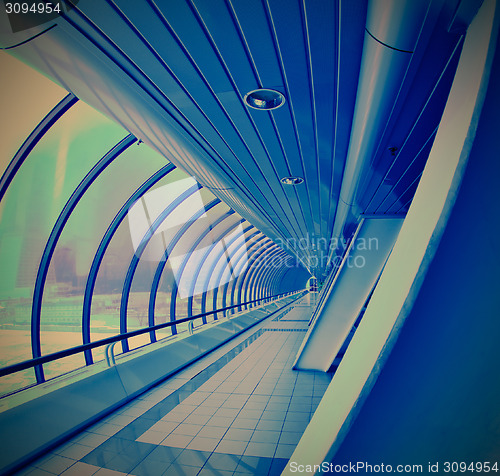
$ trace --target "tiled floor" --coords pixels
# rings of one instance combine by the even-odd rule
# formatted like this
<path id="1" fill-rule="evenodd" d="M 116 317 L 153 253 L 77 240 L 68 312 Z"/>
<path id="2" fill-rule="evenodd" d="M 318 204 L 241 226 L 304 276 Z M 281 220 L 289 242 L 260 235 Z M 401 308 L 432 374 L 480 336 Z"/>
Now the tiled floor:
<path id="1" fill-rule="evenodd" d="M 291 369 L 295 356 L 303 338 L 312 309 L 311 299 L 307 296 L 282 313 L 243 335 L 238 341 L 220 349 L 92 427 L 19 473 L 25 475 L 101 476 L 127 474 L 138 476 L 183 475 L 269 475 L 280 474 L 314 412 L 330 380 L 328 375 L 317 372 L 298 372 Z"/>

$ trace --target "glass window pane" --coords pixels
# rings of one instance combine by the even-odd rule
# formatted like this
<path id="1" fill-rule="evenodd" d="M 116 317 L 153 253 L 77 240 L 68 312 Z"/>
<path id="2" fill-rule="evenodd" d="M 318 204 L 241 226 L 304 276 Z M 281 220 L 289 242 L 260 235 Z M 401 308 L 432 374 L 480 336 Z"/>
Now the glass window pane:
<path id="1" fill-rule="evenodd" d="M 18 333 L 21 340 L 15 360 L 31 359 L 31 341 L 26 331 L 31 325 L 31 304 L 36 276 L 41 257 L 49 235 L 60 212 L 78 184 L 97 161 L 124 136 L 124 130 L 80 101 L 66 113 L 46 134 L 33 150 L 12 182 L 0 205 L 0 270 L 0 306 L 6 310 L 7 317 L 2 326 Z M 60 303 L 58 299 L 50 298 L 45 304 L 54 311 L 45 314 L 46 320 L 41 322 L 47 332 L 64 332 L 64 320 L 69 317 L 63 309 L 66 302 Z M 42 338 L 42 352 L 47 354 L 72 344 L 46 333 Z M 57 281 L 53 272 L 47 276 L 46 287 L 50 289 Z M 10 359 L 8 353 L 0 349 L 3 366 Z"/>
<path id="2" fill-rule="evenodd" d="M 207 233 L 206 231 L 209 225 L 215 222 L 219 217 L 227 212 L 228 208 L 224 204 L 220 204 L 207 213 L 207 219 L 195 233 L 196 238 L 203 232 L 205 235 L 196 248 L 195 252 L 190 255 L 183 275 L 179 284 L 179 293 L 181 298 L 200 294 L 208 289 L 207 284 L 212 263 L 210 259 L 216 252 L 223 253 L 226 246 L 226 239 L 218 240 L 216 239 L 227 229 L 241 219 L 237 214 L 233 214 L 215 226 Z M 185 256 L 186 249 L 190 249 L 185 245 L 192 247 L 194 240 L 190 239 L 186 244 L 180 244 L 179 256 Z M 205 259 L 200 269 L 198 271 L 201 259 Z M 210 250 L 206 260 L 204 255 Z M 193 280 L 195 281 L 193 289 Z"/>
<path id="3" fill-rule="evenodd" d="M 167 162 L 163 157 L 143 144 L 139 146 L 135 144 L 124 151 L 109 165 L 92 184 L 78 203 L 65 226 L 54 252 L 48 273 L 54 277 L 53 284 L 45 289 L 42 311 L 42 322 L 46 324 L 45 331 L 49 331 L 48 320 L 51 313 L 65 313 L 65 332 L 74 334 L 59 344 L 62 348 L 67 346 L 68 339 L 76 340 L 76 345 L 82 344 L 82 321 L 84 293 L 91 265 L 101 240 L 114 217 L 133 192 Z M 115 334 L 111 329 L 108 316 L 99 312 L 107 307 L 108 295 L 94 294 L 92 301 L 92 306 L 91 341 L 100 340 Z M 104 346 L 93 351 L 95 361 L 104 359 Z M 68 358 L 65 367 L 58 367 L 57 373 L 66 371 L 71 363 Z M 46 365 L 46 375 L 49 368 L 56 367 L 56 363 Z M 74 359 L 81 364 L 81 355 Z M 45 337 L 50 338 L 50 333 L 44 333 Z M 52 303 L 56 303 L 57 309 L 53 309 Z"/>
<path id="4" fill-rule="evenodd" d="M 184 199 L 168 216 L 158 229 L 148 245 L 137 268 L 129 303 L 129 309 L 134 309 L 137 319 L 133 326 L 138 327 L 143 327 L 147 325 L 149 297 L 148 292 L 151 288 L 154 276 L 160 262 L 168 256 L 168 260 L 162 272 L 163 283 L 168 280 L 171 292 L 174 285 L 178 283 L 181 266 L 194 241 L 198 238 L 199 234 L 205 231 L 216 218 L 229 209 L 226 205 L 219 204 L 207 211 L 206 205 L 214 200 L 213 194 L 206 189 L 201 189 Z M 155 311 L 155 320 L 159 322 L 171 321 L 170 306 L 170 294 L 167 298 L 158 296 Z M 162 199 L 158 196 L 157 201 L 164 200 L 163 204 L 155 204 L 160 209 L 165 209 L 173 200 L 168 197 L 172 191 L 177 195 L 196 183 L 191 180 L 183 179 L 187 186 L 163 187 L 167 197 Z M 187 300 L 180 297 L 176 300 L 176 319 L 187 316 Z M 181 332 L 187 329 L 187 323 L 178 324 L 177 331 Z M 189 282 L 192 279 L 187 272 L 183 274 Z M 188 225 L 182 237 L 177 236 Z M 169 273 L 168 278 L 163 278 L 164 273 Z M 152 215 L 159 215 L 153 211 Z M 166 331 L 158 335 L 165 335 Z M 130 315 L 133 320 L 135 315 Z M 142 318 L 143 322 L 138 321 Z"/>
<path id="5" fill-rule="evenodd" d="M 174 285 L 175 277 L 167 261 L 160 280 L 158 291 L 156 296 L 155 311 L 155 325 L 167 322 L 170 322 L 170 313 L 171 293 Z M 160 339 L 171 335 L 171 328 L 170 327 L 156 331 L 156 338 Z"/>
<path id="6" fill-rule="evenodd" d="M 127 271 L 138 246 L 152 221 L 144 223 L 135 204 L 129 211 L 127 218 L 121 223 L 113 237 L 105 253 L 97 275 L 91 312 L 91 324 L 92 340 L 98 340 L 100 329 L 104 329 L 113 335 L 120 334 L 120 306 L 123 288 Z M 148 298 L 144 299 L 144 290 L 138 290 L 139 294 L 135 297 L 134 287 L 132 287 L 128 305 L 128 317 L 127 322 L 128 330 L 136 329 L 139 321 L 138 313 L 148 309 L 142 304 L 149 299 L 149 291 L 152 279 L 150 276 L 148 291 Z M 147 194 L 151 193 L 156 197 L 161 196 L 163 191 L 169 186 L 184 179 L 188 176 L 179 169 L 175 169 L 155 184 Z M 149 334 L 134 339 L 141 345 L 149 340 Z M 155 219 L 161 211 L 153 205 L 148 220 L 155 214 Z M 96 359 L 102 358 L 102 351 L 95 350 L 94 355 Z M 142 286 L 142 281 L 148 281 L 148 279 L 141 279 L 142 270 L 138 270 L 139 274 L 139 285 Z M 115 347 L 115 354 L 119 354 L 122 346 L 118 343 Z M 146 198 L 138 202 L 147 204 L 151 201 Z M 147 314 L 143 315 L 143 328 L 147 320 Z M 165 199 L 168 204 L 173 198 L 169 195 Z M 147 247 L 142 257 L 149 257 Z M 159 288 L 165 293 L 165 287 Z M 129 196 L 134 190 L 129 190 Z M 150 209 L 147 205 L 145 211 Z"/>
<path id="7" fill-rule="evenodd" d="M 53 107 L 68 94 L 64 89 L 4 51 L 0 51 L 0 102 L 2 109 L 2 128 L 0 144 L 0 177 L 19 148 L 32 131 Z"/>
<path id="8" fill-rule="evenodd" d="M 246 251 L 260 235 L 251 239 L 250 242 L 244 243 L 245 239 L 257 231 L 253 228 L 245 233 L 243 237 L 241 234 L 242 229 L 237 229 L 232 232 L 236 238 L 232 244 L 228 248 L 228 254 L 232 257 L 232 261 L 234 270 L 234 275 L 239 276 L 246 268 L 246 264 L 247 260 L 246 255 Z M 231 279 L 231 269 L 228 265 L 228 261 L 223 259 L 219 259 L 220 253 L 220 249 L 216 254 L 215 250 L 210 255 L 207 261 L 213 264 L 214 259 L 218 259 L 215 269 L 210 278 L 209 289 L 221 286 L 226 283 Z"/>
<path id="9" fill-rule="evenodd" d="M 173 241 L 179 232 L 186 224 L 190 224 L 189 233 L 195 222 L 190 223 L 194 214 L 204 210 L 204 201 L 207 197 L 214 198 L 211 193 L 202 189 L 194 192 L 178 203 L 178 196 L 197 185 L 196 181 L 190 177 L 185 176 L 176 182 L 172 182 L 157 189 L 147 194 L 141 204 L 141 212 L 147 215 L 149 224 L 155 221 L 157 216 L 173 204 L 175 208 L 171 211 L 158 228 L 145 249 L 137 268 L 132 285 L 129 301 L 128 312 L 128 322 L 129 330 L 143 328 L 148 326 L 149 316 L 148 306 L 154 277 L 160 262 L 165 264 L 162 273 L 171 273 L 170 259 L 174 253 L 173 248 Z M 163 305 L 163 309 L 161 322 L 170 321 L 170 307 L 166 310 L 166 304 L 170 305 L 170 296 L 165 300 L 160 296 Z M 143 335 L 148 341 L 144 342 L 139 338 L 135 338 L 134 347 L 149 343 L 149 334 Z M 170 327 L 157 334 L 157 339 L 172 333 Z M 187 329 L 187 324 L 181 324 L 177 329 L 178 332 Z M 184 241 L 187 234 L 179 240 Z M 167 257 L 168 263 L 164 262 Z M 154 319 L 159 323 L 158 318 Z"/>

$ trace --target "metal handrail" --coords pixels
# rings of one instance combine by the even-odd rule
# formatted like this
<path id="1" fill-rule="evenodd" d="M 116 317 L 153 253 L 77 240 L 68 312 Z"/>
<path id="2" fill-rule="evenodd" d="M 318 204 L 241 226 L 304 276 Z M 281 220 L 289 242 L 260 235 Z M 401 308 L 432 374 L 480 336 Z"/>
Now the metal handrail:
<path id="1" fill-rule="evenodd" d="M 120 341 L 129 338 L 141 335 L 149 332 L 153 330 L 157 330 L 169 327 L 178 324 L 192 321 L 199 318 L 237 307 L 241 305 L 249 304 L 267 299 L 293 294 L 293 292 L 287 292 L 254 300 L 203 313 L 169 322 L 156 325 L 103 339 L 87 344 L 80 345 L 56 352 L 40 357 L 20 362 L 6 367 L 0 368 L 0 377 L 12 374 L 16 372 L 28 369 L 38 365 L 50 362 L 82 352 L 86 350 L 91 349 L 110 344 L 115 344 Z M 114 362 L 114 356 L 109 357 L 106 351 L 106 359 L 109 365 Z"/>

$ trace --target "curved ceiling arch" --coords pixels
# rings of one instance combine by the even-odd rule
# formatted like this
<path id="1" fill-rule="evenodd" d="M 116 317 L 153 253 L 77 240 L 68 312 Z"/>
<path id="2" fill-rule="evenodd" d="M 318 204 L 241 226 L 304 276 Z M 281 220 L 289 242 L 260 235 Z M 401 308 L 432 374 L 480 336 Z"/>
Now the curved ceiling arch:
<path id="1" fill-rule="evenodd" d="M 230 248 L 232 244 L 236 242 L 250 230 L 254 228 L 252 224 L 241 230 L 241 234 L 235 236 L 227 242 L 225 240 L 225 245 L 216 258 L 212 260 L 212 264 L 206 274 L 206 278 L 200 288 L 203 289 L 202 296 L 206 294 L 210 289 L 210 280 L 214 271 L 226 250 Z M 190 291 L 190 295 L 188 305 L 188 316 L 193 315 L 193 302 L 194 292 L 199 276 L 200 271 L 205 264 L 215 245 L 214 246 L 207 249 L 203 258 L 199 263 L 194 273 L 195 277 L 192 282 Z M 219 238 L 214 240 L 215 243 L 219 241 L 233 231 L 237 226 L 243 225 L 244 221 L 238 221 L 225 230 L 224 234 L 219 235 Z M 205 310 L 202 305 L 202 314 Z M 202 304 L 204 302 L 202 298 Z"/>
<path id="2" fill-rule="evenodd" d="M 191 216 L 177 232 L 169 243 L 167 248 L 165 249 L 163 257 L 159 261 L 158 265 L 155 272 L 151 287 L 148 308 L 148 322 L 149 326 L 155 326 L 155 308 L 156 298 L 161 277 L 165 266 L 169 258 L 169 254 L 174 250 L 177 244 L 196 221 L 208 211 L 221 203 L 219 199 L 217 197 L 209 203 L 204 205 Z M 186 260 L 184 260 L 179 268 L 177 277 L 174 281 L 174 288 L 171 294 L 171 300 L 175 299 L 174 295 L 177 291 L 176 283 L 182 279 L 182 275 L 184 271 Z M 199 242 L 205 233 L 201 232 L 195 242 Z M 153 330 L 151 335 L 152 343 L 157 339 Z M 172 326 L 171 330 L 172 334 L 176 334 L 176 326 Z M 175 311 L 170 317 L 171 322 L 175 320 Z M 195 248 L 192 248 L 189 252 L 193 252 Z"/>
<path id="3" fill-rule="evenodd" d="M 249 256 L 245 271 L 240 274 L 236 280 L 235 278 L 231 291 L 231 305 L 235 305 L 235 294 L 238 289 L 238 301 L 241 302 L 241 291 L 244 285 L 247 276 L 251 269 L 252 269 L 256 266 L 262 266 L 259 261 L 260 257 L 272 252 L 272 250 L 277 250 L 285 252 L 274 243 L 273 243 L 271 239 L 268 243 L 265 242 L 261 244 L 261 246 L 255 249 L 251 255 Z M 271 246 L 266 246 L 269 244 Z"/>
<path id="4" fill-rule="evenodd" d="M 129 209 L 134 203 L 142 197 L 156 184 L 176 168 L 173 164 L 167 164 L 152 175 L 136 189 L 124 203 L 112 220 L 100 242 L 91 264 L 85 287 L 84 294 L 82 325 L 83 344 L 90 343 L 90 328 L 92 299 L 95 287 L 97 276 L 104 256 L 113 237 L 121 224 L 126 217 Z M 86 364 L 89 365 L 93 363 L 93 359 L 91 351 L 86 351 L 85 356 Z"/>
<path id="5" fill-rule="evenodd" d="M 50 234 L 43 252 L 40 264 L 38 268 L 34 289 L 32 304 L 31 332 L 33 359 L 41 356 L 40 327 L 40 318 L 43 293 L 49 265 L 59 238 L 67 221 L 80 200 L 92 183 L 105 169 L 114 160 L 124 151 L 137 141 L 132 135 L 128 135 L 121 142 L 117 144 L 105 155 L 96 164 L 80 183 L 64 206 Z M 42 365 L 35 367 L 35 375 L 39 383 L 45 381 Z"/>
<path id="6" fill-rule="evenodd" d="M 264 235 L 259 236 L 259 232 L 257 232 L 255 241 L 252 244 L 242 251 L 236 261 L 236 268 L 240 260 L 242 262 L 242 266 L 248 265 L 250 258 L 262 245 L 261 241 L 264 240 L 265 243 L 269 243 L 272 241 Z M 232 281 L 228 281 L 224 284 L 220 284 L 221 282 L 222 276 L 225 271 L 228 267 L 223 267 L 217 276 L 219 285 L 218 287 L 214 288 L 214 291 L 212 299 L 214 308 L 216 307 L 219 291 L 222 285 L 222 306 L 223 308 L 227 307 L 227 300 L 228 288 Z M 234 281 L 233 279 L 232 286 L 234 287 L 236 283 L 241 276 L 241 272 Z M 246 255 L 247 259 L 245 261 L 242 261 Z M 243 242 L 240 246 L 243 246 Z"/>
<path id="7" fill-rule="evenodd" d="M 247 269 L 238 289 L 238 301 L 242 303 L 242 300 L 249 300 L 249 293 L 254 289 L 260 286 L 260 282 L 252 279 L 254 276 L 259 277 L 262 271 L 266 270 L 268 264 L 277 256 L 286 256 L 287 254 L 285 251 L 278 247 L 275 248 L 271 247 L 263 253 L 262 257 L 258 257 Z"/>
<path id="8" fill-rule="evenodd" d="M 143 253 L 146 247 L 157 230 L 171 213 L 182 204 L 184 200 L 196 193 L 200 189 L 200 185 L 196 183 L 183 192 L 172 201 L 158 216 L 150 226 L 145 234 L 136 248 L 129 266 L 127 272 L 123 287 L 120 308 L 120 333 L 127 333 L 127 308 L 130 291 L 135 271 Z M 123 340 L 122 343 L 123 352 L 128 352 L 129 348 L 127 340 Z"/>
<path id="9" fill-rule="evenodd" d="M 259 239 L 264 239 L 264 235 L 258 230 L 252 231 L 253 226 L 239 236 L 235 238 L 229 246 L 233 246 L 233 255 L 236 265 L 237 265 L 244 253 L 244 251 L 238 252 L 242 247 L 247 245 L 252 240 L 256 239 L 256 237 L 260 235 Z M 213 290 L 212 301 L 212 310 L 216 310 L 217 298 L 220 288 L 222 285 L 222 277 L 227 266 L 222 265 L 218 273 L 214 274 L 221 259 L 224 253 L 220 252 L 217 260 L 214 260 L 209 274 L 215 276 L 214 284 L 209 286 Z M 201 303 L 202 305 L 202 309 L 206 309 L 206 303 L 208 295 L 208 291 L 205 291 L 202 295 Z M 245 236 L 249 231 L 252 234 Z M 217 318 L 216 313 L 213 318 Z M 241 240 L 241 244 L 237 242 Z"/>

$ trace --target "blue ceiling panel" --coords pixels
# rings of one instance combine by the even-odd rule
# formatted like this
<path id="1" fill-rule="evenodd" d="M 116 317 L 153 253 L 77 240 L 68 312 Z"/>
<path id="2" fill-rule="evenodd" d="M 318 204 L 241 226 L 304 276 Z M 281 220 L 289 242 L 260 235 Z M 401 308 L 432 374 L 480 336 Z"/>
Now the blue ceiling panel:
<path id="1" fill-rule="evenodd" d="M 245 45 L 246 55 L 247 60 L 252 66 L 254 74 L 258 81 L 258 87 L 271 88 L 279 88 L 283 83 L 280 67 L 277 61 L 273 35 L 270 28 L 268 12 L 264 2 L 253 2 L 246 0 L 234 0 L 231 2 L 227 2 L 232 15 L 233 21 L 240 37 L 241 42 Z"/>
<path id="2" fill-rule="evenodd" d="M 277 243 L 294 243 L 349 238 L 363 213 L 405 213 L 416 187 L 441 116 L 461 48 L 461 38 L 471 18 L 459 17 L 461 28 L 448 28 L 456 19 L 457 0 L 388 1 L 366 0 L 104 0 L 97 2 L 82 2 L 58 20 L 57 26 L 10 52 L 57 80 L 68 90 L 104 113 L 194 177 L 228 205 Z M 259 87 L 281 91 L 286 101 L 277 110 L 250 109 L 244 102 L 245 95 Z M 295 250 L 304 263 L 317 257 L 317 249 Z M 305 181 L 296 187 L 280 183 L 282 177 L 301 177 Z M 325 260 L 309 270 L 319 277 L 325 272 Z M 9 45 L 26 39 L 13 33 Z"/>
<path id="3" fill-rule="evenodd" d="M 247 58 L 246 50 L 236 29 L 228 6 L 226 2 L 222 0 L 197 0 L 192 2 L 188 1 L 197 12 L 203 23 L 202 28 L 207 30 L 213 43 L 213 46 L 223 59 L 228 71 L 236 86 L 238 92 L 242 95 L 259 87 L 257 78 Z M 163 2 L 168 5 L 170 0 Z"/>

